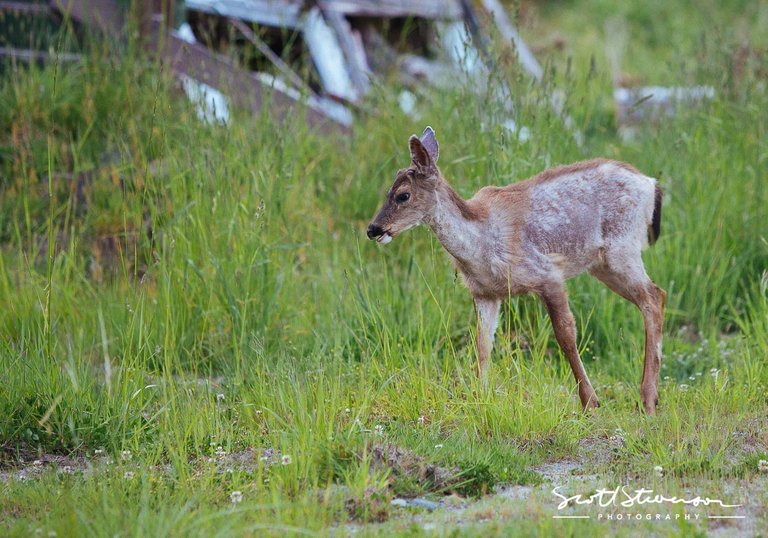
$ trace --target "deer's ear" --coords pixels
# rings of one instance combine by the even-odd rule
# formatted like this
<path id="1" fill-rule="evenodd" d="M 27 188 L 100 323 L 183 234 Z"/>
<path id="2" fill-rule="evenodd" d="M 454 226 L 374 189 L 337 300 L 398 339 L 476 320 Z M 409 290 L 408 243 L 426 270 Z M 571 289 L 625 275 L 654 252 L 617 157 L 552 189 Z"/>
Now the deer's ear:
<path id="1" fill-rule="evenodd" d="M 428 151 L 420 140 L 416 135 L 412 135 L 409 140 L 410 151 L 413 164 L 420 168 L 427 169 L 433 166 L 433 161 Z"/>
<path id="2" fill-rule="evenodd" d="M 419 139 L 426 150 L 435 164 L 437 163 L 439 155 L 439 145 L 435 135 L 435 133 L 431 126 L 427 126 Z"/>

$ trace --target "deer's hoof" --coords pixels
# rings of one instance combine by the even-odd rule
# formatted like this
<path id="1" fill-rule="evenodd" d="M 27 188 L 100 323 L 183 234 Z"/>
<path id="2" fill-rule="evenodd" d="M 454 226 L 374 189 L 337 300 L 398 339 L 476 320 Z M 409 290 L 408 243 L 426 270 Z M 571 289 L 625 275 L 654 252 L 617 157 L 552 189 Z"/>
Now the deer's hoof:
<path id="1" fill-rule="evenodd" d="M 651 415 L 655 414 L 658 403 L 658 396 L 655 392 L 648 394 L 643 394 L 642 399 L 644 410 L 646 414 Z"/>
<path id="2" fill-rule="evenodd" d="M 656 399 L 652 401 L 645 401 L 643 404 L 645 413 L 649 415 L 654 415 L 656 411 L 656 408 L 658 404 L 658 399 Z"/>
<path id="3" fill-rule="evenodd" d="M 600 406 L 600 404 L 596 396 L 593 394 L 592 396 L 584 399 L 582 399 L 582 404 L 584 411 L 593 411 L 597 410 Z"/>

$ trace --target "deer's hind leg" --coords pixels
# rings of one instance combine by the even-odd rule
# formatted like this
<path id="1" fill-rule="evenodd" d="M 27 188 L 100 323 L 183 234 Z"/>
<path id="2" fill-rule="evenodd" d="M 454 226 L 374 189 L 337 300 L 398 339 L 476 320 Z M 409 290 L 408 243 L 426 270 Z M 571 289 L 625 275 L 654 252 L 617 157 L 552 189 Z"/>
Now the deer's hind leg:
<path id="1" fill-rule="evenodd" d="M 651 281 L 645 270 L 639 250 L 636 251 L 606 254 L 605 263 L 591 270 L 591 274 L 603 282 L 610 289 L 637 306 L 643 316 L 645 331 L 645 350 L 644 365 L 641 386 L 641 397 L 645 410 L 649 414 L 654 414 L 658 401 L 658 384 L 661 361 L 662 329 L 666 292 Z"/>

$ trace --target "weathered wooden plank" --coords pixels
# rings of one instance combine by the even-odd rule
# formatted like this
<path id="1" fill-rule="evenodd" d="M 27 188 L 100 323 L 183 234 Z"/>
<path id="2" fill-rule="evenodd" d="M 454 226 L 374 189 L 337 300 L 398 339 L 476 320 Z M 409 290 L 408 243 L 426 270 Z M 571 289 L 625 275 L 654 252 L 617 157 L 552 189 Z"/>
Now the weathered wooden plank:
<path id="1" fill-rule="evenodd" d="M 108 35 L 115 35 L 121 33 L 125 27 L 125 19 L 124 12 L 114 0 L 50 0 L 50 7 L 63 16 L 69 16 L 72 20 L 89 27 L 94 28 Z"/>
<path id="2" fill-rule="evenodd" d="M 225 57 L 214 53 L 199 43 L 189 43 L 176 33 L 164 27 L 161 19 L 156 18 L 152 20 L 152 41 L 162 48 L 154 50 L 166 64 L 174 75 L 179 76 L 183 75 L 217 89 L 221 88 L 235 105 L 260 113 L 268 97 L 271 113 L 275 117 L 280 117 L 294 107 L 301 104 L 277 89 L 267 89 L 257 76 L 244 70 Z M 124 14 L 113 0 L 51 0 L 51 7 L 81 24 L 106 32 L 117 33 L 124 29 Z M 306 107 L 306 118 L 310 124 L 324 130 L 331 128 L 344 131 L 348 127 L 337 122 L 316 108 Z"/>
<path id="3" fill-rule="evenodd" d="M 314 7 L 305 14 L 302 22 L 303 36 L 326 93 L 336 98 L 356 103 L 360 96 L 354 85 L 347 67 L 347 63 L 337 36 L 325 20 L 319 8 Z"/>
<path id="4" fill-rule="evenodd" d="M 334 11 L 323 11 L 324 18 L 334 31 L 341 47 L 346 60 L 346 65 L 353 83 L 359 95 L 364 95 L 369 88 L 371 71 L 367 61 L 366 54 L 360 39 L 356 39 L 352 29 L 345 16 L 338 12 Z"/>
<path id="5" fill-rule="evenodd" d="M 267 88 L 259 79 L 257 75 L 248 72 L 235 64 L 228 58 L 215 53 L 198 43 L 188 43 L 174 32 L 168 32 L 162 40 L 157 40 L 165 44 L 158 53 L 173 74 L 179 76 L 183 75 L 224 92 L 234 105 L 250 110 L 256 114 L 260 114 L 264 106 L 268 101 L 270 114 L 277 119 L 302 104 L 276 88 Z M 333 121 L 327 116 L 314 108 L 306 107 L 306 115 L 308 123 L 323 130 L 334 128 L 344 131 L 346 127 Z M 160 23 L 156 21 L 156 33 L 160 35 Z"/>
<path id="6" fill-rule="evenodd" d="M 300 26 L 302 11 L 313 4 L 302 0 L 187 0 L 186 5 L 188 9 L 278 27 L 296 28 Z M 457 20 L 463 17 L 462 7 L 457 0 L 323 0 L 316 3 L 325 11 L 332 11 L 351 16 L 369 16 L 390 18 L 397 17 L 422 17 L 432 19 L 446 19 Z"/>
<path id="7" fill-rule="evenodd" d="M 300 26 L 302 10 L 304 2 L 300 0 L 186 0 L 186 9 L 252 22 L 275 27 L 296 28 Z"/>
<path id="8" fill-rule="evenodd" d="M 20 49 L 5 47 L 0 47 L 0 57 L 9 58 L 16 61 L 20 61 L 28 63 L 35 62 L 57 61 L 64 62 L 69 62 L 81 60 L 82 56 L 78 54 L 62 52 L 52 54 L 48 52 L 25 49 Z"/>
<path id="9" fill-rule="evenodd" d="M 394 17 L 421 17 L 431 19 L 450 19 L 455 20 L 463 18 L 463 12 L 459 3 L 455 0 L 320 0 L 319 5 L 325 11 L 335 11 L 346 15 L 357 16 Z"/>

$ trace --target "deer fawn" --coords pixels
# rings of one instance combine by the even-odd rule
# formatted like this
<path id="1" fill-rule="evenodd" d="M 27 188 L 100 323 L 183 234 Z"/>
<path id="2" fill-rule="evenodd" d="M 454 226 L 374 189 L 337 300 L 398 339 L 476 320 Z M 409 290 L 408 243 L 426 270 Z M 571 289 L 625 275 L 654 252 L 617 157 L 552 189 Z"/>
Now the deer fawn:
<path id="1" fill-rule="evenodd" d="M 421 223 L 428 225 L 451 256 L 473 298 L 477 319 L 476 343 L 480 376 L 485 379 L 502 301 L 509 296 L 532 292 L 542 298 L 552 322 L 556 338 L 572 369 L 584 409 L 598 407 L 598 400 L 582 364 L 577 347 L 575 321 L 569 307 L 564 280 L 587 271 L 616 293 L 635 304 L 643 314 L 645 330 L 645 359 L 641 385 L 641 398 L 647 413 L 654 413 L 658 400 L 658 381 L 661 357 L 662 324 L 666 293 L 652 282 L 646 273 L 641 255 L 643 249 L 656 241 L 660 233 L 661 203 L 662 194 L 654 179 L 645 176 L 632 166 L 621 162 L 597 159 L 546 170 L 533 178 L 503 187 L 484 187 L 466 202 L 452 189 L 437 167 L 439 151 L 434 131 L 428 126 L 421 137 L 410 136 L 411 165 L 398 171 L 385 203 L 367 230 L 368 237 L 386 245 L 399 234 Z"/>

